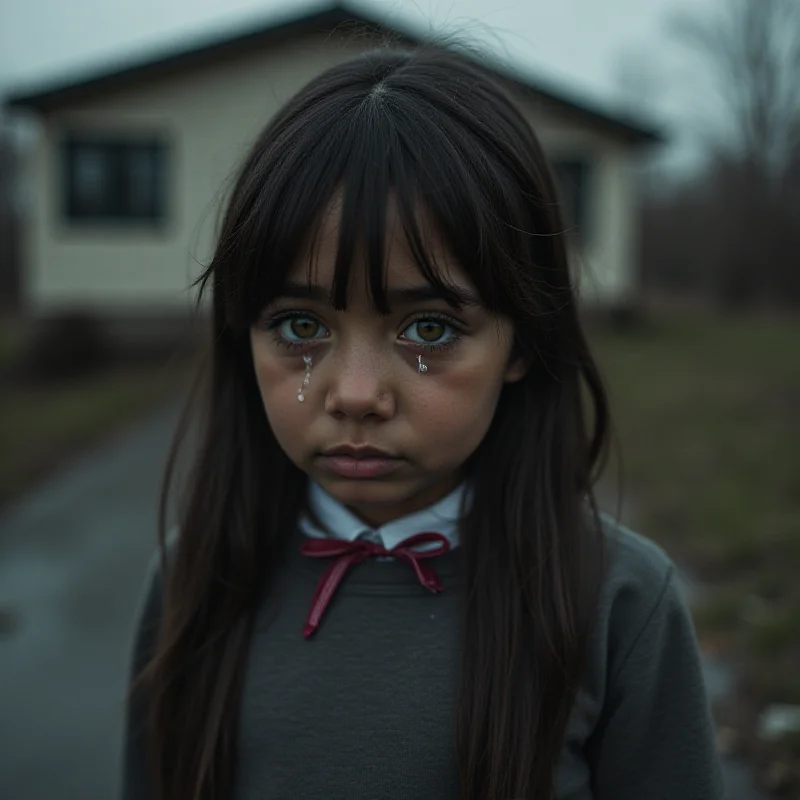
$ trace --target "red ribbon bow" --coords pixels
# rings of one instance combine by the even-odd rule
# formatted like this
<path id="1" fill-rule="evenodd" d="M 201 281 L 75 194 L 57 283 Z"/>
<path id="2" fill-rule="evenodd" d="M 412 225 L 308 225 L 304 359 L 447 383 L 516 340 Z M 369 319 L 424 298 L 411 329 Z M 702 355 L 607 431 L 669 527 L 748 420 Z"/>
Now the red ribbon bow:
<path id="1" fill-rule="evenodd" d="M 421 561 L 446 553 L 450 548 L 449 542 L 441 533 L 423 532 L 407 538 L 389 550 L 378 544 L 363 540 L 349 541 L 327 538 L 306 540 L 301 546 L 301 553 L 313 557 L 335 557 L 321 578 L 317 586 L 303 631 L 304 638 L 309 638 L 318 628 L 321 618 L 338 586 L 351 566 L 362 563 L 371 557 L 388 556 L 407 562 L 412 566 L 422 586 L 434 593 L 442 592 L 443 587 L 433 569 Z M 439 547 L 422 552 L 411 550 L 413 546 L 429 542 L 439 542 Z"/>

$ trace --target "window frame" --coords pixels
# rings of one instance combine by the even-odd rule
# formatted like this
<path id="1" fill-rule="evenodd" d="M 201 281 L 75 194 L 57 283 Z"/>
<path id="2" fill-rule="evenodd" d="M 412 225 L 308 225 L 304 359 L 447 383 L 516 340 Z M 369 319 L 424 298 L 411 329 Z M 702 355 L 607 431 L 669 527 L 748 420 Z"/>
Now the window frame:
<path id="1" fill-rule="evenodd" d="M 60 219 L 71 228 L 127 228 L 161 230 L 168 224 L 172 152 L 168 137 L 161 133 L 149 132 L 130 132 L 95 129 L 91 130 L 70 130 L 62 137 L 60 149 Z M 94 149 L 102 153 L 106 161 L 106 180 L 104 208 L 99 210 L 81 208 L 76 176 L 81 149 Z M 144 209 L 138 211 L 132 206 L 132 185 L 129 171 L 132 159 L 143 153 L 148 158 L 153 170 L 148 189 L 148 201 Z"/>
<path id="2" fill-rule="evenodd" d="M 592 242 L 596 228 L 594 219 L 595 215 L 592 201 L 596 169 L 596 159 L 586 153 L 564 153 L 551 156 L 549 159 L 555 180 L 560 209 L 568 232 L 572 233 L 584 245 Z"/>

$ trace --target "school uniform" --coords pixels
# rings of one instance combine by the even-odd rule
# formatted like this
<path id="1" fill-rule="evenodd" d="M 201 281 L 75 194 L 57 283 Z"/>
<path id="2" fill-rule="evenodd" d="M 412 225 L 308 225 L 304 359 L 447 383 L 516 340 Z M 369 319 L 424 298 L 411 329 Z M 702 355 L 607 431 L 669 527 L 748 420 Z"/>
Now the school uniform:
<path id="1" fill-rule="evenodd" d="M 314 483 L 309 488 L 309 504 L 325 531 L 307 517 L 301 519 L 273 597 L 259 612 L 248 660 L 241 712 L 235 800 L 322 798 L 329 800 L 458 800 L 458 779 L 452 729 L 457 677 L 460 580 L 458 526 L 466 489 L 462 486 L 428 509 L 372 530 Z M 557 800 L 718 800 L 724 793 L 711 716 L 702 678 L 694 628 L 678 587 L 674 565 L 660 548 L 635 533 L 605 520 L 612 556 L 590 645 L 588 667 L 569 720 L 564 749 L 556 772 Z M 330 561 L 302 554 L 302 543 L 327 537 L 347 541 L 365 540 L 390 549 L 419 531 L 436 531 L 449 541 L 450 551 L 429 561 L 443 588 L 438 594 L 424 590 L 410 565 L 394 559 L 371 558 L 350 569 L 336 590 L 311 639 L 303 636 L 311 599 Z M 136 713 L 129 714 L 125 750 L 123 800 L 149 800 L 143 742 L 134 732 Z M 159 615 L 161 589 L 154 561 L 143 603 L 140 631 L 151 630 Z M 134 646 L 134 664 L 143 663 L 153 638 L 140 633 Z"/>

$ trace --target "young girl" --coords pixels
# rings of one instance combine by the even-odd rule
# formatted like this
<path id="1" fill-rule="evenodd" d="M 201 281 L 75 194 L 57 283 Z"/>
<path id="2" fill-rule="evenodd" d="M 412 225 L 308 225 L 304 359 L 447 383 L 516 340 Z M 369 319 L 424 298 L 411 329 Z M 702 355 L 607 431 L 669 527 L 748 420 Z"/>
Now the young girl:
<path id="1" fill-rule="evenodd" d="M 202 435 L 177 530 L 152 566 L 135 643 L 123 779 L 125 800 L 267 800 L 271 798 L 438 800 L 652 800 L 713 800 L 723 793 L 694 632 L 669 558 L 644 539 L 599 517 L 592 490 L 605 451 L 609 422 L 600 376 L 580 326 L 556 194 L 543 152 L 529 124 L 494 79 L 461 57 L 435 50 L 381 49 L 332 68 L 311 82 L 265 127 L 241 169 L 227 208 L 213 261 L 200 282 L 213 291 L 213 333 Z"/>

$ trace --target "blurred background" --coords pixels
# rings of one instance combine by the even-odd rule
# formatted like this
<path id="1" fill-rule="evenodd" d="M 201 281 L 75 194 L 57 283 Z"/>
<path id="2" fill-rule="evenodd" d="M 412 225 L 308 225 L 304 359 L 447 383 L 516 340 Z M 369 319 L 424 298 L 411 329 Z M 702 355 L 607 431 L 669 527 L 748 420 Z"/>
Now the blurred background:
<path id="1" fill-rule="evenodd" d="M 144 571 L 154 549 L 157 494 L 169 441 L 205 326 L 192 312 L 191 281 L 209 257 L 217 216 L 233 171 L 256 132 L 281 103 L 316 73 L 369 43 L 363 29 L 413 42 L 443 31 L 469 43 L 512 91 L 539 133 L 557 176 L 579 273 L 582 306 L 614 403 L 619 449 L 599 490 L 604 507 L 665 547 L 681 569 L 695 618 L 732 798 L 800 798 L 800 81 L 800 3 L 796 0 L 511 0 L 501 5 L 482 0 L 364 2 L 342 5 L 265 0 L 120 0 L 115 5 L 93 0 L 5 0 L 0 9 L 0 684 L 0 798 L 102 800 L 115 797 L 129 642 Z"/>

